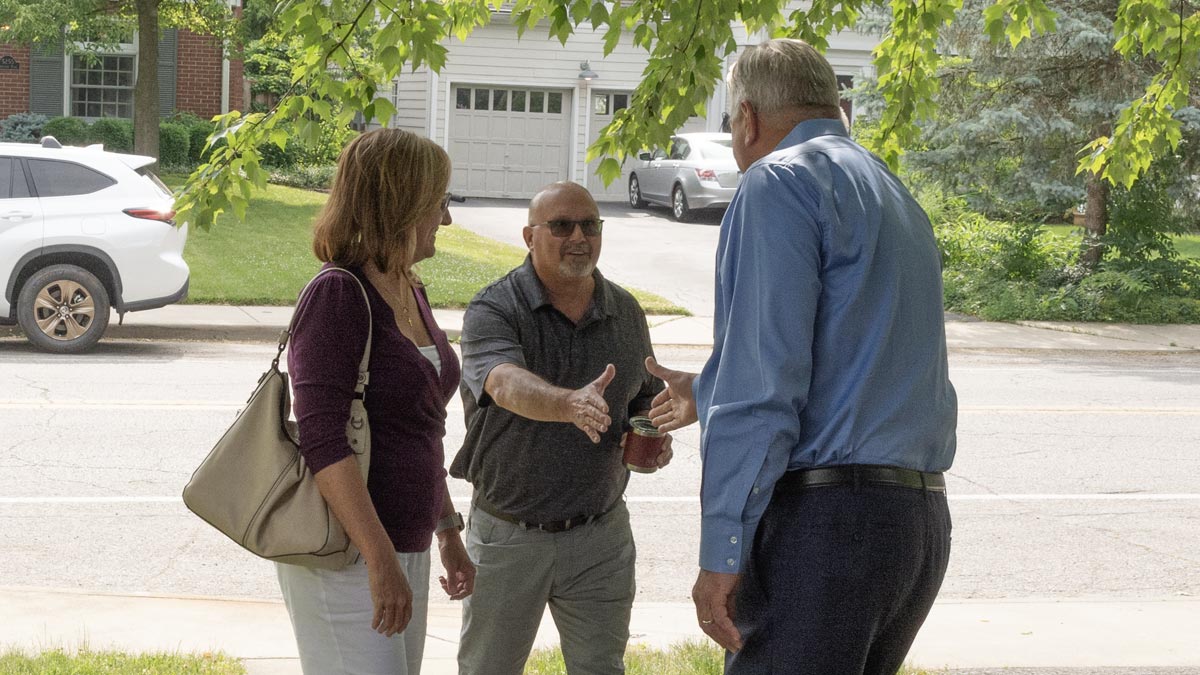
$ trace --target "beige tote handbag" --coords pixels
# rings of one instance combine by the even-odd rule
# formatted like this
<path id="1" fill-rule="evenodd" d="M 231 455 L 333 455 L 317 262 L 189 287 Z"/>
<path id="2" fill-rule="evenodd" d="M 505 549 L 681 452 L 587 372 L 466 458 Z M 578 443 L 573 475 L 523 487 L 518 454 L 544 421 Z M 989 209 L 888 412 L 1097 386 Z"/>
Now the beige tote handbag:
<path id="1" fill-rule="evenodd" d="M 287 330 L 281 334 L 278 352 L 243 409 L 192 476 L 183 493 L 184 503 L 191 511 L 249 551 L 272 561 L 337 570 L 355 561 L 359 553 L 319 492 L 314 476 L 299 452 L 298 429 L 290 419 L 291 400 L 287 374 L 279 369 L 280 359 L 298 319 L 295 312 Z M 370 459 L 370 434 L 364 400 L 372 338 L 370 328 L 345 431 L 366 481 Z M 300 294 L 302 299 L 315 279 L 334 271 L 345 273 L 359 284 L 370 315 L 370 303 L 363 285 L 353 274 L 341 268 L 327 268 L 314 277 Z"/>

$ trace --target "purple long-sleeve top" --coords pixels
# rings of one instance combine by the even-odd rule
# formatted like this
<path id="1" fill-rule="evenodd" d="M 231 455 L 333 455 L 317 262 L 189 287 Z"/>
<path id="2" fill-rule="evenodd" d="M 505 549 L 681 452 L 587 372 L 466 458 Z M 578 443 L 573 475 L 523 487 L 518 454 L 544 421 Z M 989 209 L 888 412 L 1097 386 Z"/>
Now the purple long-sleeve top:
<path id="1" fill-rule="evenodd" d="M 423 290 L 416 293 L 421 318 L 433 338 L 441 361 L 441 374 L 398 329 L 395 314 L 376 289 L 365 278 L 360 269 L 348 268 L 362 281 L 369 299 L 374 331 L 365 398 L 371 433 L 371 456 L 367 487 L 376 510 L 397 552 L 416 552 L 428 549 L 442 506 L 445 471 L 443 442 L 447 402 L 457 389 L 461 373 L 458 359 L 434 319 Z M 343 272 L 329 272 L 316 281 L 297 307 L 298 316 L 288 356 L 302 456 L 315 473 L 351 455 L 344 431 L 368 331 L 368 311 L 357 283 Z"/>

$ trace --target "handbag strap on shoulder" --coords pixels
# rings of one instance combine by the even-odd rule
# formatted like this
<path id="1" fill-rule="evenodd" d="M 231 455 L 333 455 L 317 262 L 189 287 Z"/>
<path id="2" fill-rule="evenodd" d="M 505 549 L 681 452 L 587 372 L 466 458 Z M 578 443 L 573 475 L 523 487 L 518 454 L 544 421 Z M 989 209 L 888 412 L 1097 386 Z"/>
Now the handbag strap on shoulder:
<path id="1" fill-rule="evenodd" d="M 366 387 L 369 381 L 369 359 L 372 347 L 373 331 L 373 318 L 371 310 L 369 297 L 361 281 L 358 277 L 348 270 L 338 267 L 330 267 L 322 270 L 309 281 L 301 292 L 297 304 L 299 306 L 315 281 L 327 273 L 335 271 L 343 272 L 358 284 L 368 311 L 368 334 L 364 352 L 360 361 L 357 380 L 354 390 L 357 397 L 362 398 Z M 294 331 L 295 325 L 299 315 L 299 311 L 294 311 L 291 319 L 288 328 L 281 332 L 276 355 L 272 362 L 272 368 L 277 369 L 281 357 Z"/>

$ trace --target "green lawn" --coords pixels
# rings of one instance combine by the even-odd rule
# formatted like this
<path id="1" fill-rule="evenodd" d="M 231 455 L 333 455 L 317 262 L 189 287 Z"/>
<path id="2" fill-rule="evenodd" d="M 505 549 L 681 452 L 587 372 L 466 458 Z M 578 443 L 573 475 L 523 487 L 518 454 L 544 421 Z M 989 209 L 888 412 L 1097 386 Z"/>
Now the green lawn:
<path id="1" fill-rule="evenodd" d="M 190 655 L 170 654 L 131 654 L 107 651 L 92 651 L 83 649 L 76 653 L 59 650 L 51 650 L 32 655 L 19 651 L 8 651 L 0 654 L 0 675 L 244 675 L 246 671 L 240 661 L 224 655 L 207 653 Z"/>
<path id="2" fill-rule="evenodd" d="M 209 232 L 191 230 L 184 255 L 192 271 L 188 303 L 266 305 L 290 305 L 319 265 L 311 251 L 311 225 L 326 196 L 322 193 L 272 185 L 253 199 L 243 224 L 230 214 L 223 214 Z M 433 307 L 464 308 L 478 290 L 522 263 L 525 250 L 484 238 L 461 227 L 451 226 L 439 231 L 436 257 L 418 264 L 418 270 L 428 289 Z M 687 314 L 686 310 L 654 294 L 630 288 L 648 314 Z M 183 177 L 169 176 L 170 184 L 178 185 Z"/>
<path id="3" fill-rule="evenodd" d="M 1174 237 L 1174 244 L 1181 257 L 1189 258 L 1200 260 L 1200 234 L 1190 233 Z M 1082 236 L 1082 228 L 1070 225 L 1062 224 L 1058 225 L 1045 225 L 1045 229 L 1059 236 L 1077 239 Z"/>
<path id="4" fill-rule="evenodd" d="M 690 641 L 675 644 L 664 650 L 654 649 L 641 645 L 630 645 L 625 654 L 626 672 L 630 675 L 720 675 L 723 671 L 724 653 L 715 643 Z M 534 650 L 527 663 L 524 675 L 567 675 L 560 648 Z M 896 675 L 935 675 L 932 671 L 903 668 Z"/>

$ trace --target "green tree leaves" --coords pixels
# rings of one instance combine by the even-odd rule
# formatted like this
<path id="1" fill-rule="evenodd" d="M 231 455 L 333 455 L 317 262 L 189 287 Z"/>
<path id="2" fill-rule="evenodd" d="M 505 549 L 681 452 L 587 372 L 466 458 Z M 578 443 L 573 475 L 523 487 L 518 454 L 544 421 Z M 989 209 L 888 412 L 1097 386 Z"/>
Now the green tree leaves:
<path id="1" fill-rule="evenodd" d="M 221 208 L 237 209 L 243 183 L 255 176 L 255 149 L 278 128 L 306 130 L 306 121 L 335 115 L 347 118 L 356 112 L 385 121 L 394 108 L 375 91 L 405 69 L 427 65 L 437 72 L 446 62 L 450 39 L 466 40 L 475 28 L 488 23 L 501 0 L 287 0 L 277 14 L 275 28 L 299 46 L 288 89 L 278 107 L 262 115 L 224 121 L 229 144 L 189 180 L 181 204 L 182 216 L 206 228 Z M 704 109 L 740 39 L 734 28 L 800 37 L 818 46 L 827 45 L 828 35 L 854 26 L 867 6 L 864 0 L 815 0 L 785 15 L 786 0 L 511 0 L 511 18 L 519 35 L 538 25 L 565 45 L 579 29 L 601 31 L 606 55 L 620 49 L 644 50 L 648 58 L 641 84 L 588 151 L 589 159 L 606 156 L 599 169 L 606 181 L 619 175 L 619 160 L 649 146 L 662 145 L 692 114 L 710 112 Z M 1197 19 L 1188 0 L 1119 0 L 1121 9 L 1114 28 L 1119 56 L 1156 63 L 1160 74 L 1119 119 L 1111 133 L 1094 139 L 1080 158 L 1079 168 L 1127 185 L 1145 171 L 1154 157 L 1179 143 L 1179 127 L 1172 114 L 1189 100 L 1200 48 Z M 953 23 L 963 0 L 891 0 L 889 27 L 874 54 L 874 65 L 885 107 L 881 125 L 865 140 L 893 166 L 917 138 L 917 122 L 930 118 L 939 85 L 937 72 L 946 57 L 939 49 L 939 38 Z M 992 42 L 1014 44 L 1057 30 L 1056 15 L 1043 0 L 994 0 L 985 11 L 982 29 Z M 0 0 L 0 19 L 4 9 L 19 0 Z"/>

